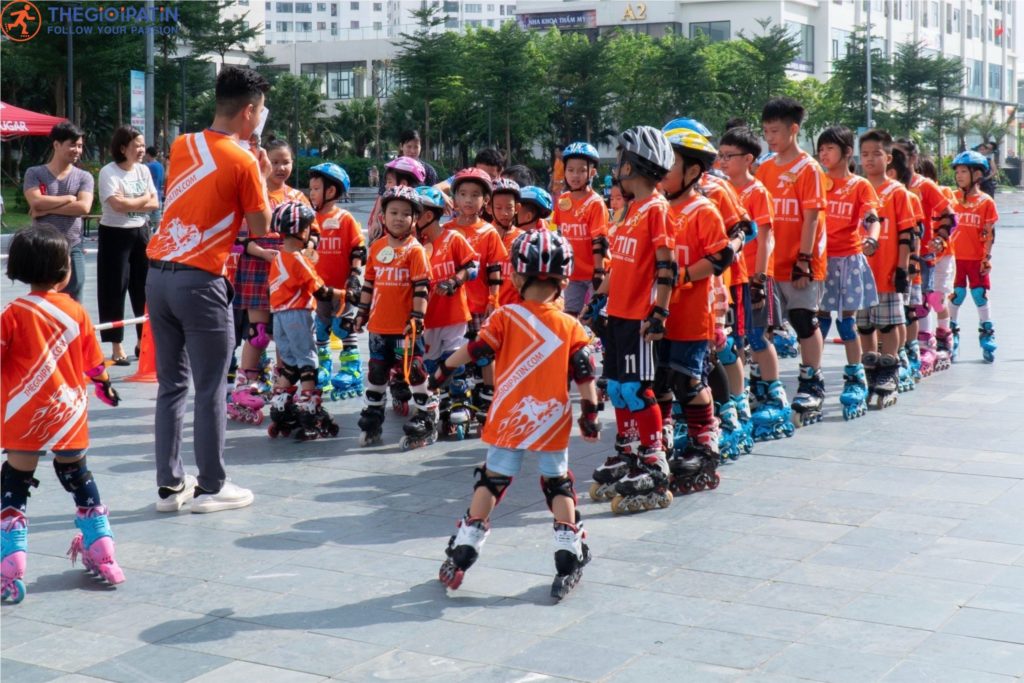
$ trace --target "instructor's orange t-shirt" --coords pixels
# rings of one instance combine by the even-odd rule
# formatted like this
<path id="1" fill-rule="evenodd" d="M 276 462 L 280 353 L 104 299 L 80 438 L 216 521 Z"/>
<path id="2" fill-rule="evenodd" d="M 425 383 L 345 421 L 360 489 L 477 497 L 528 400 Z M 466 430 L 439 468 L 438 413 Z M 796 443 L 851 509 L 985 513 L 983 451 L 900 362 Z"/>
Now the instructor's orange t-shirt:
<path id="1" fill-rule="evenodd" d="M 87 415 L 88 400 L 87 388 L 91 383 L 85 373 L 103 364 L 103 356 L 92 323 L 84 309 L 66 293 L 40 292 L 19 297 L 7 305 L 0 316 L 0 350 L 3 360 L 0 364 L 0 410 L 3 416 L 3 428 L 0 432 L 0 448 L 21 451 L 86 449 L 89 445 Z"/>

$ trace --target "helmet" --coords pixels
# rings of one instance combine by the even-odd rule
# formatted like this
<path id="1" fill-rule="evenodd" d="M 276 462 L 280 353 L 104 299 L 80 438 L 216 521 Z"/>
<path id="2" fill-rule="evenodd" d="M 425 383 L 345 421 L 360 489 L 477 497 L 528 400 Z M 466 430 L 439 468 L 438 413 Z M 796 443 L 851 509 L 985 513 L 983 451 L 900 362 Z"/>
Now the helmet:
<path id="1" fill-rule="evenodd" d="M 439 218 L 446 211 L 446 206 L 443 194 L 438 190 L 430 186 L 420 186 L 414 189 L 418 197 L 422 209 L 434 211 Z"/>
<path id="2" fill-rule="evenodd" d="M 952 167 L 963 166 L 970 168 L 976 168 L 987 174 L 989 170 L 989 163 L 986 157 L 978 152 L 970 150 L 959 153 L 953 160 L 951 164 Z"/>
<path id="3" fill-rule="evenodd" d="M 311 226 L 315 219 L 315 213 L 310 207 L 303 203 L 291 201 L 284 202 L 276 207 L 272 212 L 271 230 L 284 236 L 299 236 L 303 231 Z"/>
<path id="4" fill-rule="evenodd" d="M 553 203 L 551 195 L 545 190 L 536 186 L 528 186 L 521 189 L 519 200 L 521 204 L 533 206 L 536 210 L 539 218 L 546 218 L 553 212 Z"/>
<path id="5" fill-rule="evenodd" d="M 676 150 L 685 158 L 695 159 L 701 163 L 706 171 L 712 166 L 717 156 L 717 151 L 704 135 L 688 129 L 675 129 L 664 134 L 666 138 L 672 146 Z"/>
<path id="6" fill-rule="evenodd" d="M 519 184 L 513 180 L 506 178 L 499 178 L 494 180 L 492 186 L 492 196 L 500 194 L 509 194 L 514 195 L 517 201 L 520 199 L 520 194 L 521 192 Z"/>
<path id="7" fill-rule="evenodd" d="M 680 117 L 672 120 L 663 126 L 662 131 L 667 135 L 672 131 L 682 129 L 693 131 L 709 139 L 713 137 L 712 132 L 700 122 L 692 118 L 686 117 Z"/>
<path id="8" fill-rule="evenodd" d="M 579 141 L 581 142 L 573 142 L 564 148 L 562 158 L 565 163 L 572 158 L 581 158 L 597 166 L 600 162 L 600 157 L 596 148 L 590 144 L 591 143 Z"/>
<path id="9" fill-rule="evenodd" d="M 569 241 L 559 233 L 545 230 L 527 232 L 516 238 L 510 249 L 511 267 L 512 271 L 526 277 L 565 279 L 571 277 L 573 270 L 573 252 Z"/>
<path id="10" fill-rule="evenodd" d="M 314 166 L 309 169 L 309 177 L 319 177 L 335 185 L 339 190 L 338 195 L 348 191 L 350 187 L 350 180 L 346 171 L 340 166 L 332 162 L 326 162 Z"/>
<path id="11" fill-rule="evenodd" d="M 451 184 L 451 190 L 453 194 L 457 192 L 459 186 L 466 182 L 473 182 L 481 186 L 485 196 L 489 196 L 492 192 L 492 181 L 490 176 L 486 171 L 473 167 L 462 170 L 455 174 L 454 178 Z"/>
<path id="12" fill-rule="evenodd" d="M 618 146 L 625 156 L 623 160 L 632 162 L 642 174 L 659 181 L 669 171 L 674 163 L 674 157 L 671 146 L 660 130 L 650 126 L 635 126 L 619 134 L 617 141 Z"/>
<path id="13" fill-rule="evenodd" d="M 425 168 L 421 162 L 411 157 L 400 156 L 385 164 L 385 172 L 389 170 L 406 175 L 414 179 L 416 185 L 422 184 L 425 180 L 426 176 Z"/>
<path id="14" fill-rule="evenodd" d="M 402 200 L 408 202 L 412 207 L 414 215 L 418 215 L 422 209 L 422 205 L 419 194 L 412 188 L 405 186 L 395 186 L 386 190 L 381 197 L 381 210 L 384 211 L 389 203 L 396 200 Z"/>

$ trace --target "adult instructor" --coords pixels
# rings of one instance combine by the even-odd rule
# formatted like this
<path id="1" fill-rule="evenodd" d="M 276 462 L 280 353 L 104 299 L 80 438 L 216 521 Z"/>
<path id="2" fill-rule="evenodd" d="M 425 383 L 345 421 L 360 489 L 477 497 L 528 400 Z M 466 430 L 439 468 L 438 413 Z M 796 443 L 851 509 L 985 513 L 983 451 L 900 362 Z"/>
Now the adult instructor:
<path id="1" fill-rule="evenodd" d="M 161 227 L 148 244 L 149 269 L 146 288 L 151 327 L 156 347 L 158 390 L 156 408 L 155 441 L 158 494 L 156 510 L 174 513 L 190 500 L 193 513 L 206 513 L 249 506 L 253 500 L 253 493 L 227 480 L 223 456 L 226 424 L 224 386 L 234 344 L 234 326 L 231 305 L 233 291 L 225 276 L 227 259 L 244 218 L 251 238 L 266 234 L 271 216 L 265 188 L 271 165 L 264 149 L 249 141 L 257 128 L 269 84 L 257 71 L 226 65 L 218 75 L 215 91 L 216 108 L 212 125 L 202 132 L 180 136 L 172 144 Z M 193 432 L 195 458 L 199 473 L 198 479 L 185 473 L 180 454 L 190 370 L 195 388 Z"/>

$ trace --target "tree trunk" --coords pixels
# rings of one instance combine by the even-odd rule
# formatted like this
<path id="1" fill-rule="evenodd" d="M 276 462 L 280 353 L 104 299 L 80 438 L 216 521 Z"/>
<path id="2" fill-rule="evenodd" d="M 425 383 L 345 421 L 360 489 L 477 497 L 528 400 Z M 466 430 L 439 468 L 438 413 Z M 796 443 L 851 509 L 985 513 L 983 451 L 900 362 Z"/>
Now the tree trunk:
<path id="1" fill-rule="evenodd" d="M 117 82 L 117 124 L 120 128 L 123 124 L 123 108 L 122 85 L 119 79 Z"/>
<path id="2" fill-rule="evenodd" d="M 424 157 L 429 158 L 431 140 L 430 131 L 430 102 L 429 98 L 425 98 L 424 102 L 425 114 L 424 137 L 423 143 L 424 147 Z"/>
<path id="3" fill-rule="evenodd" d="M 507 163 L 511 158 L 512 154 L 511 145 L 511 112 L 509 108 L 506 108 L 505 144 L 505 152 Z"/>
<path id="4" fill-rule="evenodd" d="M 162 148 L 165 154 L 165 158 L 170 145 L 169 136 L 169 106 L 170 93 L 165 91 L 164 112 L 162 124 L 163 138 Z"/>

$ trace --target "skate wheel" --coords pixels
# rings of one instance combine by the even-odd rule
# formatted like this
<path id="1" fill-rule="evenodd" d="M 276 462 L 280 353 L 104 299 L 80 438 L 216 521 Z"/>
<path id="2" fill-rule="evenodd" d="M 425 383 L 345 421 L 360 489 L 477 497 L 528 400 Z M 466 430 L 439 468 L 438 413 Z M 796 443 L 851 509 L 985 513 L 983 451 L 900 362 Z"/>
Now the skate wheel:
<path id="1" fill-rule="evenodd" d="M 456 440 L 460 441 L 465 439 L 467 434 L 465 425 L 460 424 L 455 426 L 454 431 L 454 436 Z"/>
<path id="2" fill-rule="evenodd" d="M 593 482 L 590 487 L 589 494 L 590 499 L 596 502 L 604 502 L 609 499 L 604 490 L 604 486 L 597 482 Z"/>
<path id="3" fill-rule="evenodd" d="M 331 423 L 327 429 L 328 435 L 332 437 L 336 437 L 340 431 L 340 427 L 335 423 Z"/>
<path id="4" fill-rule="evenodd" d="M 666 490 L 663 496 L 658 499 L 657 504 L 658 507 L 663 509 L 669 507 L 673 500 L 673 495 L 670 490 Z"/>
<path id="5" fill-rule="evenodd" d="M 625 498 L 620 495 L 615 495 L 611 502 L 611 509 L 614 514 L 623 514 L 629 512 L 629 510 L 625 504 Z"/>
<path id="6" fill-rule="evenodd" d="M 14 604 L 22 602 L 27 593 L 22 579 L 16 579 L 3 591 L 2 598 L 3 600 L 7 600 Z"/>
<path id="7" fill-rule="evenodd" d="M 281 436 L 286 438 L 290 436 L 292 430 L 289 428 L 279 428 L 279 432 Z"/>
<path id="8" fill-rule="evenodd" d="M 710 490 L 716 489 L 719 485 L 721 480 L 720 474 L 716 471 L 713 477 L 707 484 L 707 489 Z"/>
<path id="9" fill-rule="evenodd" d="M 267 427 L 267 432 L 268 436 L 272 439 L 276 439 L 280 433 L 277 423 L 272 423 Z"/>
<path id="10" fill-rule="evenodd" d="M 406 436 L 401 437 L 399 442 L 400 450 L 404 452 L 410 450 L 412 446 L 411 445 L 411 440 Z"/>

